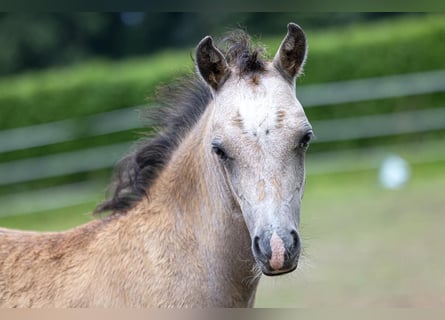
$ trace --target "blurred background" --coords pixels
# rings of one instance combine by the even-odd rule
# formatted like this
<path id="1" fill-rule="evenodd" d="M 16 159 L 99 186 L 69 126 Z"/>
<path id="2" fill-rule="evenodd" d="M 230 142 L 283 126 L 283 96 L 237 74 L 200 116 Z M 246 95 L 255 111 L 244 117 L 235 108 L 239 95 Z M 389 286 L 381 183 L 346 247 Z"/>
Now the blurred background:
<path id="1" fill-rule="evenodd" d="M 297 94 L 318 137 L 308 151 L 306 192 L 303 202 L 301 231 L 304 243 L 304 254 L 300 269 L 290 275 L 274 278 L 263 277 L 257 296 L 257 306 L 269 307 L 344 306 L 445 306 L 445 262 L 443 232 L 445 219 L 445 14 L 374 14 L 368 13 L 322 14 L 270 13 L 217 14 L 120 12 L 120 13 L 0 14 L 0 226 L 28 230 L 63 230 L 91 220 L 91 212 L 104 197 L 113 166 L 130 148 L 132 143 L 151 130 L 140 120 L 140 110 L 154 105 L 155 88 L 193 70 L 192 56 L 194 47 L 204 35 L 218 36 L 234 28 L 243 27 L 273 55 L 286 32 L 286 25 L 290 20 L 300 24 L 308 34 L 309 54 L 304 74 L 297 82 Z"/>

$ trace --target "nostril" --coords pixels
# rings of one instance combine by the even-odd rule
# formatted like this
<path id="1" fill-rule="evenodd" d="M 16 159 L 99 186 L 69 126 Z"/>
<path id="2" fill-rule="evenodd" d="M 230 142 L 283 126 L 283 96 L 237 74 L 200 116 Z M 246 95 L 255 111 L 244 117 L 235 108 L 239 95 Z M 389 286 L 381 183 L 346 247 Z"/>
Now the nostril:
<path id="1" fill-rule="evenodd" d="M 262 251 L 260 251 L 260 247 L 259 243 L 260 239 L 257 235 L 255 238 L 254 236 L 254 249 L 257 254 L 258 254 Z"/>
<path id="2" fill-rule="evenodd" d="M 296 230 L 292 230 L 291 233 L 293 240 L 293 247 L 298 250 L 299 250 L 300 246 L 300 239 L 298 234 Z"/>

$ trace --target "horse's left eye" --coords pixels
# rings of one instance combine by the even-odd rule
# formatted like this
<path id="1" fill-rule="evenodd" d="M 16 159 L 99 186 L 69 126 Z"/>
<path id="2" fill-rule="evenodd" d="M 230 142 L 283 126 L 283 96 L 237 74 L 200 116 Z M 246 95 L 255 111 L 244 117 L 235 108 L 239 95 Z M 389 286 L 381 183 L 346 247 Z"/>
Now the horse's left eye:
<path id="1" fill-rule="evenodd" d="M 308 131 L 300 140 L 299 143 L 299 147 L 302 148 L 307 148 L 313 136 L 313 132 L 312 131 Z"/>

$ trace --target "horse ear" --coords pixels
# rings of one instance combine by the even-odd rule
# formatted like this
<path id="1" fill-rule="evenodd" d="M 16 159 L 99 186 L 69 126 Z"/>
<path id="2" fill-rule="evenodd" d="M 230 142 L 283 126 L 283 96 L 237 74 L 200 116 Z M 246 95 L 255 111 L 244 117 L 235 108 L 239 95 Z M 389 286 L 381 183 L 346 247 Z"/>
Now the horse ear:
<path id="1" fill-rule="evenodd" d="M 214 46 L 212 38 L 209 35 L 200 41 L 196 49 L 196 62 L 197 68 L 199 73 L 206 82 L 215 90 L 216 90 L 223 84 L 230 72 L 229 71 L 228 65 L 222 53 Z"/>
<path id="2" fill-rule="evenodd" d="M 287 78 L 293 83 L 297 75 L 301 74 L 307 55 L 307 46 L 305 33 L 296 23 L 289 23 L 287 26 L 288 30 L 287 34 L 280 46 L 273 60 L 273 65 Z"/>

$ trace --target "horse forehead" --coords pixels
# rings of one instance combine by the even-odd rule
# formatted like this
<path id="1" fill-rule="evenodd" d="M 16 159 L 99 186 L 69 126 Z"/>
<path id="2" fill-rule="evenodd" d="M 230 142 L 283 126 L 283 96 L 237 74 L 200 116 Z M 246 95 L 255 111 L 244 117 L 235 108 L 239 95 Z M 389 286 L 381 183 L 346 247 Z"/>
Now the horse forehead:
<path id="1" fill-rule="evenodd" d="M 271 72 L 259 75 L 255 82 L 252 82 L 249 76 L 243 77 L 234 77 L 230 78 L 215 97 L 215 105 L 217 106 L 215 118 L 215 124 L 228 134 L 233 135 L 233 137 L 252 139 L 261 144 L 264 141 L 276 141 L 276 139 L 286 139 L 307 122 L 307 119 L 302 107 L 295 94 L 294 87 L 281 77 Z M 260 139 L 267 134 L 268 139 Z"/>
<path id="2" fill-rule="evenodd" d="M 262 128 L 271 129 L 279 124 L 283 125 L 285 123 L 288 125 L 296 124 L 299 120 L 307 118 L 299 101 L 290 93 L 284 90 L 280 91 L 271 89 L 262 96 L 246 95 L 237 106 L 236 115 L 240 120 L 244 124 L 245 128 L 256 129 Z"/>

